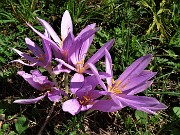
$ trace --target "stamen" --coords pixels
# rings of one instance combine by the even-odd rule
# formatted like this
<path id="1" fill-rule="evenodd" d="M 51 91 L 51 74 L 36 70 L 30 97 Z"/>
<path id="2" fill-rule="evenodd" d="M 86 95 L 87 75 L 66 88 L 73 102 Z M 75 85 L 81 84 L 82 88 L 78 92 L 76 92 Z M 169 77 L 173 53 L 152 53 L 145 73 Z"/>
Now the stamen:
<path id="1" fill-rule="evenodd" d="M 113 80 L 112 78 L 112 84 L 116 83 L 115 82 L 114 78 Z"/>
<path id="2" fill-rule="evenodd" d="M 122 81 L 118 80 L 115 85 L 118 86 L 119 86 L 121 82 Z"/>
<path id="3" fill-rule="evenodd" d="M 115 82 L 113 78 L 112 80 L 112 86 L 110 86 L 108 87 L 108 91 L 113 93 L 116 94 L 121 94 L 122 92 L 119 87 L 119 86 L 121 82 L 120 80 L 119 80 Z"/>
<path id="4" fill-rule="evenodd" d="M 85 65 L 84 67 L 84 59 L 80 60 L 82 61 L 77 62 L 76 67 L 78 73 L 81 74 L 87 69 L 89 68 L 88 65 Z"/>
<path id="5" fill-rule="evenodd" d="M 82 99 L 79 100 L 79 101 L 81 105 L 86 105 L 94 103 L 93 102 L 90 96 L 83 96 Z"/>
<path id="6" fill-rule="evenodd" d="M 60 41 L 59 45 L 62 49 L 64 40 L 61 36 L 61 41 Z"/>
<path id="7" fill-rule="evenodd" d="M 63 41 L 59 41 L 61 42 L 59 44 L 62 49 L 63 46 Z"/>

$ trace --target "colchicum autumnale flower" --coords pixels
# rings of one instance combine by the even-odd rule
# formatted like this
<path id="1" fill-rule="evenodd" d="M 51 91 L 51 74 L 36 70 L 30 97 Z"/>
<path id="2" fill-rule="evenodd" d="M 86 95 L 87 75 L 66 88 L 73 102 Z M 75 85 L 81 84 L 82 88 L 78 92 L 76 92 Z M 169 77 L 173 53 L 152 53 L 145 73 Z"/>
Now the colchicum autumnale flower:
<path id="1" fill-rule="evenodd" d="M 74 64 L 74 67 L 64 62 L 63 60 L 59 59 L 56 58 L 56 60 L 60 62 L 60 64 L 61 64 L 67 67 L 72 70 L 76 71 L 78 73 L 75 73 L 71 81 L 72 82 L 78 82 L 79 80 L 84 81 L 84 78 L 83 73 L 87 73 L 88 74 L 93 75 L 93 73 L 94 71 L 92 73 L 91 69 L 92 70 L 98 70 L 94 67 L 95 68 L 91 68 L 92 67 L 88 65 L 90 64 L 93 65 L 100 59 L 105 55 L 105 49 L 109 50 L 112 46 L 114 42 L 113 38 L 112 40 L 111 40 L 103 45 L 93 56 L 88 59 L 86 63 L 84 63 L 84 60 L 88 49 L 83 49 L 84 47 L 82 46 L 78 48 L 74 53 L 73 51 L 73 54 L 71 58 Z M 106 77 L 106 74 L 102 73 L 103 74 L 100 74 L 102 78 Z M 90 68 L 91 70 L 88 70 Z"/>
<path id="2" fill-rule="evenodd" d="M 90 64 L 93 65 L 101 58 L 105 55 L 105 49 L 109 50 L 112 46 L 114 42 L 113 38 L 112 40 L 111 40 L 103 45 L 92 57 L 88 59 L 86 63 L 84 63 L 84 60 L 88 49 L 83 49 L 83 46 L 79 47 L 74 53 L 73 51 L 72 60 L 73 58 L 74 67 L 70 65 L 69 64 L 64 62 L 63 60 L 59 59 L 56 58 L 56 60 L 60 62 L 60 64 L 61 64 L 67 67 L 72 70 L 76 71 L 77 73 L 74 74 L 71 80 L 70 87 L 71 91 L 73 91 L 79 89 L 79 88 L 84 80 L 84 76 L 83 73 L 87 73 L 88 74 L 93 75 L 93 73 L 97 70 L 95 66 L 92 68 L 92 66 L 89 66 Z M 107 74 L 105 73 L 100 73 L 100 76 L 98 72 L 97 74 L 101 77 L 99 78 L 106 78 L 107 76 Z M 78 83 L 79 83 L 79 85 L 75 85 Z M 87 70 L 90 68 L 91 70 Z M 91 71 L 92 69 L 93 71 Z"/>
<path id="3" fill-rule="evenodd" d="M 71 55 L 75 48 L 71 47 L 73 46 L 78 43 L 75 43 L 78 41 L 79 44 L 84 44 L 85 41 L 86 42 L 92 42 L 91 40 L 93 39 L 94 33 L 99 29 L 95 28 L 95 23 L 87 26 L 79 33 L 77 37 L 76 38 L 73 34 L 73 28 L 72 21 L 70 15 L 68 11 L 65 11 L 65 13 L 63 15 L 61 23 L 61 40 L 49 23 L 42 19 L 38 18 L 38 19 L 42 25 L 43 25 L 49 36 L 48 38 L 35 29 L 29 24 L 28 24 L 32 29 L 35 32 L 44 40 L 45 40 L 51 43 L 51 47 L 54 53 L 55 57 L 61 59 L 67 63 L 69 64 L 73 64 L 72 63 L 70 59 Z M 61 72 L 70 72 L 66 69 L 64 70 L 62 66 L 63 65 L 58 65 L 58 68 L 61 68 Z M 55 70 L 57 73 L 56 69 L 55 67 Z M 52 37 L 53 40 L 51 40 Z M 49 38 L 50 36 L 51 38 Z M 92 43 L 88 43 L 90 44 Z M 86 45 L 82 45 L 84 46 Z"/>
<path id="4" fill-rule="evenodd" d="M 18 71 L 18 74 L 24 78 L 30 85 L 41 92 L 41 96 L 37 97 L 38 98 L 28 99 L 19 99 L 14 101 L 14 103 L 25 104 L 30 104 L 35 103 L 40 100 L 44 98 L 46 96 L 48 96 L 49 100 L 53 102 L 59 102 L 59 101 L 61 98 L 61 94 L 67 96 L 67 95 L 64 91 L 60 90 L 56 87 L 52 87 L 56 84 L 55 83 L 48 80 L 46 76 L 42 76 L 42 74 L 37 70 L 31 70 L 31 74 L 26 73 L 23 71 Z"/>
<path id="5" fill-rule="evenodd" d="M 112 62 L 111 57 L 108 51 L 106 49 L 105 54 L 106 52 L 106 57 L 105 61 L 106 65 L 106 72 L 112 76 L 108 78 L 106 78 L 107 82 L 107 88 L 100 79 L 99 80 L 102 87 L 103 87 L 105 91 L 101 92 L 105 95 L 106 95 L 106 99 L 102 100 L 99 100 L 91 109 L 98 110 L 105 112 L 113 112 L 121 109 L 127 106 L 152 114 L 156 114 L 156 110 L 157 111 L 168 108 L 167 107 L 167 106 L 155 99 L 155 98 L 143 96 L 135 96 L 135 93 L 136 94 L 143 91 L 149 87 L 152 83 L 154 81 L 150 80 L 156 73 L 149 70 L 144 70 L 150 62 L 150 61 L 152 57 L 151 53 L 138 59 L 132 64 L 120 75 L 118 79 L 114 81 L 113 79 Z"/>
<path id="6" fill-rule="evenodd" d="M 48 70 L 51 70 L 49 69 L 51 66 L 52 52 L 50 46 L 51 43 L 49 41 L 43 40 L 42 39 L 42 43 L 44 51 L 32 41 L 28 38 L 25 38 L 25 41 L 27 46 L 36 57 L 35 58 L 30 56 L 31 55 L 28 55 L 14 48 L 12 49 L 15 51 L 23 58 L 24 58 L 30 62 L 31 64 L 26 63 L 21 60 L 15 60 L 12 62 L 18 62 L 27 66 L 39 66 L 43 67 Z M 47 33 L 45 32 L 44 36 L 47 36 Z"/>
<path id="7" fill-rule="evenodd" d="M 94 90 L 94 89 L 96 86 L 98 81 L 97 81 L 95 76 L 89 76 L 87 77 L 86 77 L 82 85 L 82 87 L 81 87 L 77 90 L 71 91 L 72 93 L 76 95 L 77 96 L 73 99 L 68 100 L 63 103 L 62 107 L 63 111 L 65 111 L 71 113 L 72 115 L 76 115 L 77 114 L 81 111 L 85 111 L 91 108 L 94 104 L 95 103 L 99 100 L 96 99 L 102 96 L 101 91 L 97 90 Z M 77 85 L 79 85 L 78 82 Z"/>
<path id="8" fill-rule="evenodd" d="M 31 57 L 31 55 L 26 54 L 16 49 L 12 49 L 15 51 L 23 58 L 30 62 L 30 64 L 26 63 L 21 60 L 14 60 L 14 62 L 19 62 L 28 66 L 40 66 L 46 69 L 52 77 L 53 82 L 49 81 L 47 77 L 42 75 L 38 70 L 31 70 L 31 74 L 26 73 L 22 70 L 17 73 L 24 78 L 29 84 L 40 92 L 40 96 L 36 98 L 14 100 L 14 103 L 27 104 L 35 103 L 47 96 L 50 101 L 55 102 L 59 102 L 62 95 L 67 96 L 67 95 L 64 91 L 59 89 L 55 78 L 54 74 L 59 74 L 65 71 L 65 91 L 69 93 L 67 85 L 68 85 L 68 74 L 71 70 L 77 72 L 72 77 L 70 83 L 70 90 L 73 95 L 73 99 L 69 99 L 62 104 L 62 110 L 75 115 L 82 111 L 90 109 L 106 112 L 113 112 L 128 106 L 152 114 L 156 114 L 157 111 L 168 108 L 168 107 L 154 98 L 143 96 L 136 96 L 136 94 L 147 89 L 153 83 L 152 77 L 156 75 L 156 73 L 145 69 L 150 62 L 152 55 L 150 54 L 139 58 L 133 63 L 121 74 L 117 80 L 113 80 L 112 61 L 109 51 L 114 42 L 114 38 L 106 43 L 92 56 L 85 62 L 86 57 L 89 48 L 98 29 L 94 23 L 87 26 L 75 37 L 73 33 L 73 26 L 71 17 L 68 11 L 65 11 L 62 18 L 61 25 L 61 37 L 59 37 L 49 23 L 42 19 L 37 18 L 43 26 L 45 30 L 44 34 L 38 31 L 29 24 L 27 24 L 30 28 L 42 38 L 43 50 L 28 38 L 25 39 L 27 46 L 36 57 Z M 95 66 L 95 64 L 105 55 L 105 60 L 106 72 L 99 72 Z M 60 63 L 54 67 L 51 64 L 53 55 L 55 56 L 55 60 Z M 96 90 L 99 83 L 103 90 Z M 105 78 L 107 83 L 102 82 Z"/>

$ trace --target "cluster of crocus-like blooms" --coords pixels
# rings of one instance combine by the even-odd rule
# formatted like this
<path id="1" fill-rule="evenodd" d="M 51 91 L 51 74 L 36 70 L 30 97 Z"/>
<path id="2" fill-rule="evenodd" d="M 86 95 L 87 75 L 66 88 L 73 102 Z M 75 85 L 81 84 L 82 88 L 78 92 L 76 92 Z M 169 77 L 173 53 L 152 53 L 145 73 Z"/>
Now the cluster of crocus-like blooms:
<path id="1" fill-rule="evenodd" d="M 14 49 L 20 56 L 29 61 L 30 64 L 26 63 L 21 60 L 14 60 L 14 62 L 19 62 L 28 66 L 40 66 L 47 70 L 51 76 L 51 82 L 47 76 L 43 76 L 39 70 L 32 70 L 30 74 L 23 71 L 19 71 L 18 74 L 24 78 L 29 84 L 40 92 L 40 96 L 33 99 L 19 99 L 14 101 L 14 103 L 25 104 L 31 104 L 43 99 L 46 95 L 51 102 L 59 102 L 62 98 L 63 95 L 73 99 L 69 99 L 62 103 L 62 110 L 68 112 L 74 115 L 78 114 L 81 111 L 89 110 L 89 109 L 102 111 L 103 112 L 113 112 L 128 106 L 152 114 L 156 114 L 156 111 L 164 109 L 168 107 L 154 98 L 134 95 L 145 90 L 153 83 L 152 77 L 157 73 L 145 69 L 150 62 L 152 55 L 150 54 L 141 57 L 133 63 L 115 80 L 113 79 L 112 60 L 109 51 L 115 41 L 113 39 L 104 44 L 98 51 L 87 60 L 86 57 L 88 50 L 98 29 L 94 23 L 87 26 L 76 36 L 74 37 L 72 21 L 69 12 L 65 11 L 62 18 L 61 25 L 61 39 L 56 33 L 50 25 L 46 21 L 39 18 L 38 19 L 43 26 L 45 30 L 44 34 L 41 33 L 34 28 L 29 24 L 30 28 L 41 37 L 43 50 L 28 38 L 24 39 L 27 45 L 35 57 L 26 54 L 16 49 Z M 70 84 L 69 90 L 60 89 L 56 80 L 56 75 L 61 74 L 63 73 L 67 76 L 72 76 L 70 81 L 66 85 Z M 95 66 L 95 64 L 103 57 L 105 57 L 105 72 L 99 72 Z M 54 59 L 57 64 L 56 66 L 52 66 L 52 62 Z"/>

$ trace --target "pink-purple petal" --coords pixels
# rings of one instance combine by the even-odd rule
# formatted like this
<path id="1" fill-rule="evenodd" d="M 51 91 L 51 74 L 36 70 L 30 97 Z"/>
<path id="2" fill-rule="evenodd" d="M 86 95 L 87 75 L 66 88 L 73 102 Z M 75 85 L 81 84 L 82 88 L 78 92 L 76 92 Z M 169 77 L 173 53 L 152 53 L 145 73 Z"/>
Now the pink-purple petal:
<path id="1" fill-rule="evenodd" d="M 37 73 L 38 72 L 34 70 L 30 72 L 34 73 L 32 75 L 24 72 L 25 71 L 18 71 L 18 74 L 22 76 L 30 85 L 38 90 L 42 90 L 43 91 L 47 89 L 48 88 L 50 88 L 54 86 L 54 82 L 49 81 L 47 77 L 46 76 L 42 76 L 41 74 L 41 76 Z M 36 76 L 37 75 L 39 76 Z"/>
<path id="2" fill-rule="evenodd" d="M 34 55 L 40 57 L 43 53 L 44 55 L 44 53 L 40 47 L 36 45 L 33 41 L 28 38 L 25 38 L 25 40 L 26 44 L 29 49 L 30 50 L 31 50 Z"/>
<path id="3" fill-rule="evenodd" d="M 32 70 L 29 72 L 33 75 L 38 76 L 36 77 L 42 76 L 42 75 L 39 70 Z M 24 71 L 23 70 L 23 72 L 24 72 Z"/>
<path id="4" fill-rule="evenodd" d="M 63 65 L 64 64 L 60 63 L 54 68 L 55 69 L 51 72 L 57 75 L 61 73 L 70 73 L 72 71 L 69 69 L 65 69 L 64 70 Z"/>
<path id="5" fill-rule="evenodd" d="M 129 106 L 138 110 L 144 111 L 151 114 L 155 114 L 155 111 L 162 110 L 162 109 L 166 109 L 167 107 L 163 104 L 161 103 L 157 100 L 155 98 L 142 96 L 138 96 L 124 95 L 119 95 L 119 97 L 117 97 L 120 102 L 124 102 L 125 103 Z"/>
<path id="6" fill-rule="evenodd" d="M 96 24 L 94 23 L 89 25 L 88 25 L 82 30 L 81 31 L 76 38 L 82 37 L 84 33 L 85 33 L 90 30 L 95 28 Z"/>
<path id="7" fill-rule="evenodd" d="M 85 106 L 83 104 L 81 107 L 81 111 L 85 111 L 90 109 L 91 107 L 92 109 L 93 104 L 89 104 Z"/>
<path id="8" fill-rule="evenodd" d="M 30 85 L 38 90 L 41 90 L 41 85 L 40 87 L 39 83 L 35 82 L 34 81 L 31 74 L 26 73 L 23 71 L 18 71 L 17 74 L 18 74 L 24 78 Z"/>
<path id="9" fill-rule="evenodd" d="M 142 83 L 146 83 L 146 81 L 150 80 L 155 74 L 156 76 L 156 73 L 151 71 L 145 70 L 143 71 L 138 75 L 128 79 L 128 80 L 125 81 L 120 84 L 119 87 L 122 91 L 124 91 L 138 87 L 138 86 L 144 84 Z"/>
<path id="10" fill-rule="evenodd" d="M 76 43 L 78 42 L 76 40 L 71 47 L 69 51 L 70 56 L 69 57 L 71 61 L 73 64 L 74 65 L 76 65 L 79 60 L 78 57 L 78 49 L 76 48 L 79 48 L 80 44 Z"/>
<path id="11" fill-rule="evenodd" d="M 49 36 L 50 34 L 51 36 L 56 43 L 60 43 L 61 41 L 59 37 L 54 30 L 50 25 L 49 23 L 44 20 L 37 17 L 37 18 L 43 26 L 48 32 Z"/>
<path id="12" fill-rule="evenodd" d="M 158 104 L 159 104 L 159 101 L 154 98 L 150 97 L 142 96 L 135 96 L 131 95 L 119 94 L 119 96 L 115 96 L 120 100 L 126 102 L 128 104 L 132 104 L 143 105 Z"/>
<path id="13" fill-rule="evenodd" d="M 71 80 L 70 87 L 70 91 L 71 89 L 72 94 L 75 94 L 78 89 L 82 88 L 82 87 L 84 84 L 84 76 L 81 74 L 75 73 Z"/>
<path id="14" fill-rule="evenodd" d="M 85 42 L 83 42 L 79 52 L 79 55 L 81 55 L 81 58 L 79 59 L 85 59 L 86 55 L 91 44 L 93 40 L 94 36 L 94 34 L 89 36 L 88 34 L 90 33 L 90 31 L 94 29 L 96 25 L 95 23 L 90 25 L 89 25 L 84 28 L 78 35 L 76 38 L 81 37 L 81 38 L 85 36 L 85 33 L 88 33 L 87 36 L 89 38 L 85 38 L 86 40 L 85 41 L 83 40 Z M 92 31 L 93 33 L 96 31 Z"/>
<path id="15" fill-rule="evenodd" d="M 14 48 L 12 49 L 22 57 L 26 59 L 31 62 L 35 63 L 39 62 L 37 60 L 30 56 Z"/>
<path id="16" fill-rule="evenodd" d="M 47 40 L 43 39 L 42 38 L 42 42 L 44 50 L 45 58 L 46 66 L 49 65 L 51 65 L 52 56 L 52 52 L 51 49 L 52 43 Z"/>
<path id="17" fill-rule="evenodd" d="M 82 86 L 82 88 L 79 88 L 75 93 L 77 97 L 81 99 L 81 97 L 82 99 L 84 95 L 89 95 L 89 91 L 93 90 L 92 89 L 92 86 L 90 85 L 85 85 L 87 86 Z"/>
<path id="18" fill-rule="evenodd" d="M 75 38 L 74 43 L 69 53 L 72 54 L 70 58 L 73 64 L 76 65 L 76 63 L 80 61 L 85 59 L 86 55 L 87 52 L 92 41 L 91 41 L 93 38 L 93 34 L 98 30 L 96 29 L 89 29 L 86 31 L 80 36 L 79 35 Z"/>
<path id="19" fill-rule="evenodd" d="M 94 88 L 95 90 L 95 87 L 99 84 L 96 78 L 97 77 L 93 75 L 91 76 L 87 76 L 85 79 L 85 84 L 83 85 L 91 85 L 93 90 Z"/>
<path id="20" fill-rule="evenodd" d="M 55 60 L 59 62 L 63 65 L 70 69 L 75 71 L 76 69 L 72 66 L 68 64 L 64 61 L 61 59 L 55 58 Z"/>
<path id="21" fill-rule="evenodd" d="M 149 54 L 145 56 L 143 56 L 141 57 L 131 64 L 120 76 L 117 80 L 120 80 L 122 84 L 123 81 L 128 81 L 126 80 L 132 76 L 135 76 L 140 74 L 147 66 L 149 64 L 152 57 L 152 56 L 153 55 Z"/>
<path id="22" fill-rule="evenodd" d="M 62 105 L 62 107 L 63 111 L 68 112 L 73 115 L 75 115 L 79 113 L 81 109 L 81 105 L 79 103 L 77 99 L 72 99 L 65 101 Z"/>
<path id="23" fill-rule="evenodd" d="M 154 81 L 148 81 L 144 83 L 132 89 L 131 89 L 124 91 L 123 90 L 123 94 L 129 95 L 133 95 L 144 91 L 145 90 L 150 87 L 153 82 Z"/>
<path id="24" fill-rule="evenodd" d="M 90 57 L 86 63 L 90 63 L 94 64 L 105 55 L 105 49 L 109 50 L 112 46 L 114 42 L 114 39 L 113 39 L 109 41 L 102 46 L 91 58 Z"/>
<path id="25" fill-rule="evenodd" d="M 165 104 L 161 103 L 157 104 L 153 106 L 147 107 L 146 108 L 152 111 L 156 111 L 163 110 L 168 108 Z"/>
<path id="26" fill-rule="evenodd" d="M 59 90 L 55 89 L 54 89 L 49 92 L 48 93 L 48 97 L 50 101 L 55 102 L 59 102 L 61 98 L 61 94 Z"/>
<path id="27" fill-rule="evenodd" d="M 92 99 L 96 99 L 102 96 L 101 91 L 99 90 L 93 90 L 89 91 L 89 94 L 88 94 Z"/>
<path id="28" fill-rule="evenodd" d="M 106 73 L 107 73 L 111 76 L 106 78 L 106 79 L 108 86 L 112 86 L 112 80 L 113 74 L 112 65 L 112 61 L 111 56 L 107 49 L 105 49 L 105 63 L 106 67 L 105 65 L 106 69 Z"/>
<path id="29" fill-rule="evenodd" d="M 91 44 L 89 41 L 89 39 L 85 40 L 87 41 L 84 41 L 80 49 L 78 50 L 80 50 L 79 53 L 79 61 L 81 59 L 85 59 L 87 52 Z"/>
<path id="30" fill-rule="evenodd" d="M 63 15 L 61 23 L 61 35 L 63 40 L 66 38 L 69 32 L 73 32 L 73 26 L 71 17 L 68 10 L 66 10 Z"/>
<path id="31" fill-rule="evenodd" d="M 54 87 L 53 86 L 52 90 L 58 91 L 61 95 L 69 97 L 68 96 L 68 94 L 64 92 L 65 91 L 58 89 L 60 88 Z"/>
<path id="32" fill-rule="evenodd" d="M 93 110 L 98 110 L 104 112 L 114 112 L 119 110 L 122 109 L 121 107 L 116 104 L 113 100 L 99 100 L 99 101 L 95 103 L 92 107 Z"/>
<path id="33" fill-rule="evenodd" d="M 83 43 L 81 39 L 79 38 L 75 40 L 74 39 L 73 45 L 72 45 L 70 50 L 69 51 L 70 55 L 71 53 L 70 58 L 71 60 L 74 65 L 78 64 L 76 63 L 82 60 L 81 58 L 81 54 L 79 57 L 80 50 L 82 46 Z"/>
<path id="34" fill-rule="evenodd" d="M 86 41 L 87 39 L 91 39 L 89 41 L 90 44 L 92 42 L 94 35 L 99 29 L 100 28 L 92 28 L 94 29 L 90 29 L 86 31 L 80 36 L 78 35 L 75 39 L 75 41 L 78 37 L 82 42 L 82 43 Z"/>
<path id="35" fill-rule="evenodd" d="M 59 42 L 56 42 L 56 44 L 49 38 L 47 37 L 43 34 L 38 31 L 34 28 L 28 23 L 26 24 L 37 34 L 42 38 L 45 40 L 47 40 L 53 45 L 52 48 L 57 54 L 58 52 L 61 48 L 56 45 L 59 44 Z"/>
<path id="36" fill-rule="evenodd" d="M 65 39 L 64 38 L 63 45 L 63 50 L 66 50 L 68 52 L 69 49 L 71 49 L 71 45 L 72 46 L 74 41 L 74 37 L 72 33 L 70 31 Z M 70 54 L 69 53 L 69 55 L 70 55 Z"/>
<path id="37" fill-rule="evenodd" d="M 41 96 L 36 98 L 30 99 L 19 99 L 14 101 L 13 103 L 24 104 L 33 104 L 44 98 L 46 95 L 47 94 L 45 94 Z"/>
<path id="38" fill-rule="evenodd" d="M 48 38 L 50 38 L 50 35 L 46 29 L 45 28 L 44 36 Z"/>
<path id="39" fill-rule="evenodd" d="M 122 108 L 126 107 L 128 104 L 125 102 L 121 100 L 119 100 L 119 97 L 114 94 L 112 94 L 111 97 L 114 102 L 119 106 Z"/>
<path id="40" fill-rule="evenodd" d="M 17 62 L 27 66 L 36 66 L 38 64 L 36 63 L 30 64 L 26 63 L 19 59 L 18 60 L 14 60 L 10 62 Z"/>
<path id="41" fill-rule="evenodd" d="M 88 63 L 88 65 L 93 73 L 95 75 L 98 82 L 104 90 L 108 90 L 107 89 L 105 85 L 101 79 L 98 72 L 96 68 L 92 63 Z"/>

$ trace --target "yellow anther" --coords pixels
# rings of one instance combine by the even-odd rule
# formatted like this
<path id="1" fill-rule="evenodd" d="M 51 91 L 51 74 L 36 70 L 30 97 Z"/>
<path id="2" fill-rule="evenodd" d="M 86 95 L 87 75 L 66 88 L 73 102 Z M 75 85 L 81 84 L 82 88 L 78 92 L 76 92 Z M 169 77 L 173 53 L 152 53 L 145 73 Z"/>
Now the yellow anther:
<path id="1" fill-rule="evenodd" d="M 119 86 L 121 82 L 119 79 L 115 84 L 117 86 Z"/>
<path id="2" fill-rule="evenodd" d="M 80 100 L 81 101 L 79 101 L 81 105 L 85 105 L 92 104 L 91 97 L 89 96 L 83 96 L 82 100 L 81 98 Z"/>
<path id="3" fill-rule="evenodd" d="M 112 84 L 116 83 L 115 82 L 114 78 L 113 80 L 112 78 Z"/>
<path id="4" fill-rule="evenodd" d="M 64 40 L 61 36 L 61 41 L 60 41 L 59 45 L 62 49 Z"/>
<path id="5" fill-rule="evenodd" d="M 108 87 L 108 91 L 113 93 L 116 94 L 121 94 L 122 93 L 119 87 L 119 86 L 121 82 L 120 80 L 119 80 L 115 82 L 113 78 L 112 80 L 112 86 L 110 86 Z"/>
<path id="6" fill-rule="evenodd" d="M 84 59 L 82 59 L 82 60 L 77 62 L 76 67 L 78 73 L 81 74 L 87 69 L 89 68 L 88 65 L 85 65 L 84 67 Z"/>
<path id="7" fill-rule="evenodd" d="M 110 89 L 112 89 L 112 86 L 109 86 Z"/>
<path id="8" fill-rule="evenodd" d="M 84 59 L 82 59 L 82 60 L 77 62 L 77 64 L 82 64 L 83 66 L 84 62 Z"/>
<path id="9" fill-rule="evenodd" d="M 63 41 L 60 41 L 59 45 L 62 49 L 63 45 Z"/>
<path id="10" fill-rule="evenodd" d="M 84 98 L 87 102 L 89 99 L 89 97 L 84 96 Z"/>

